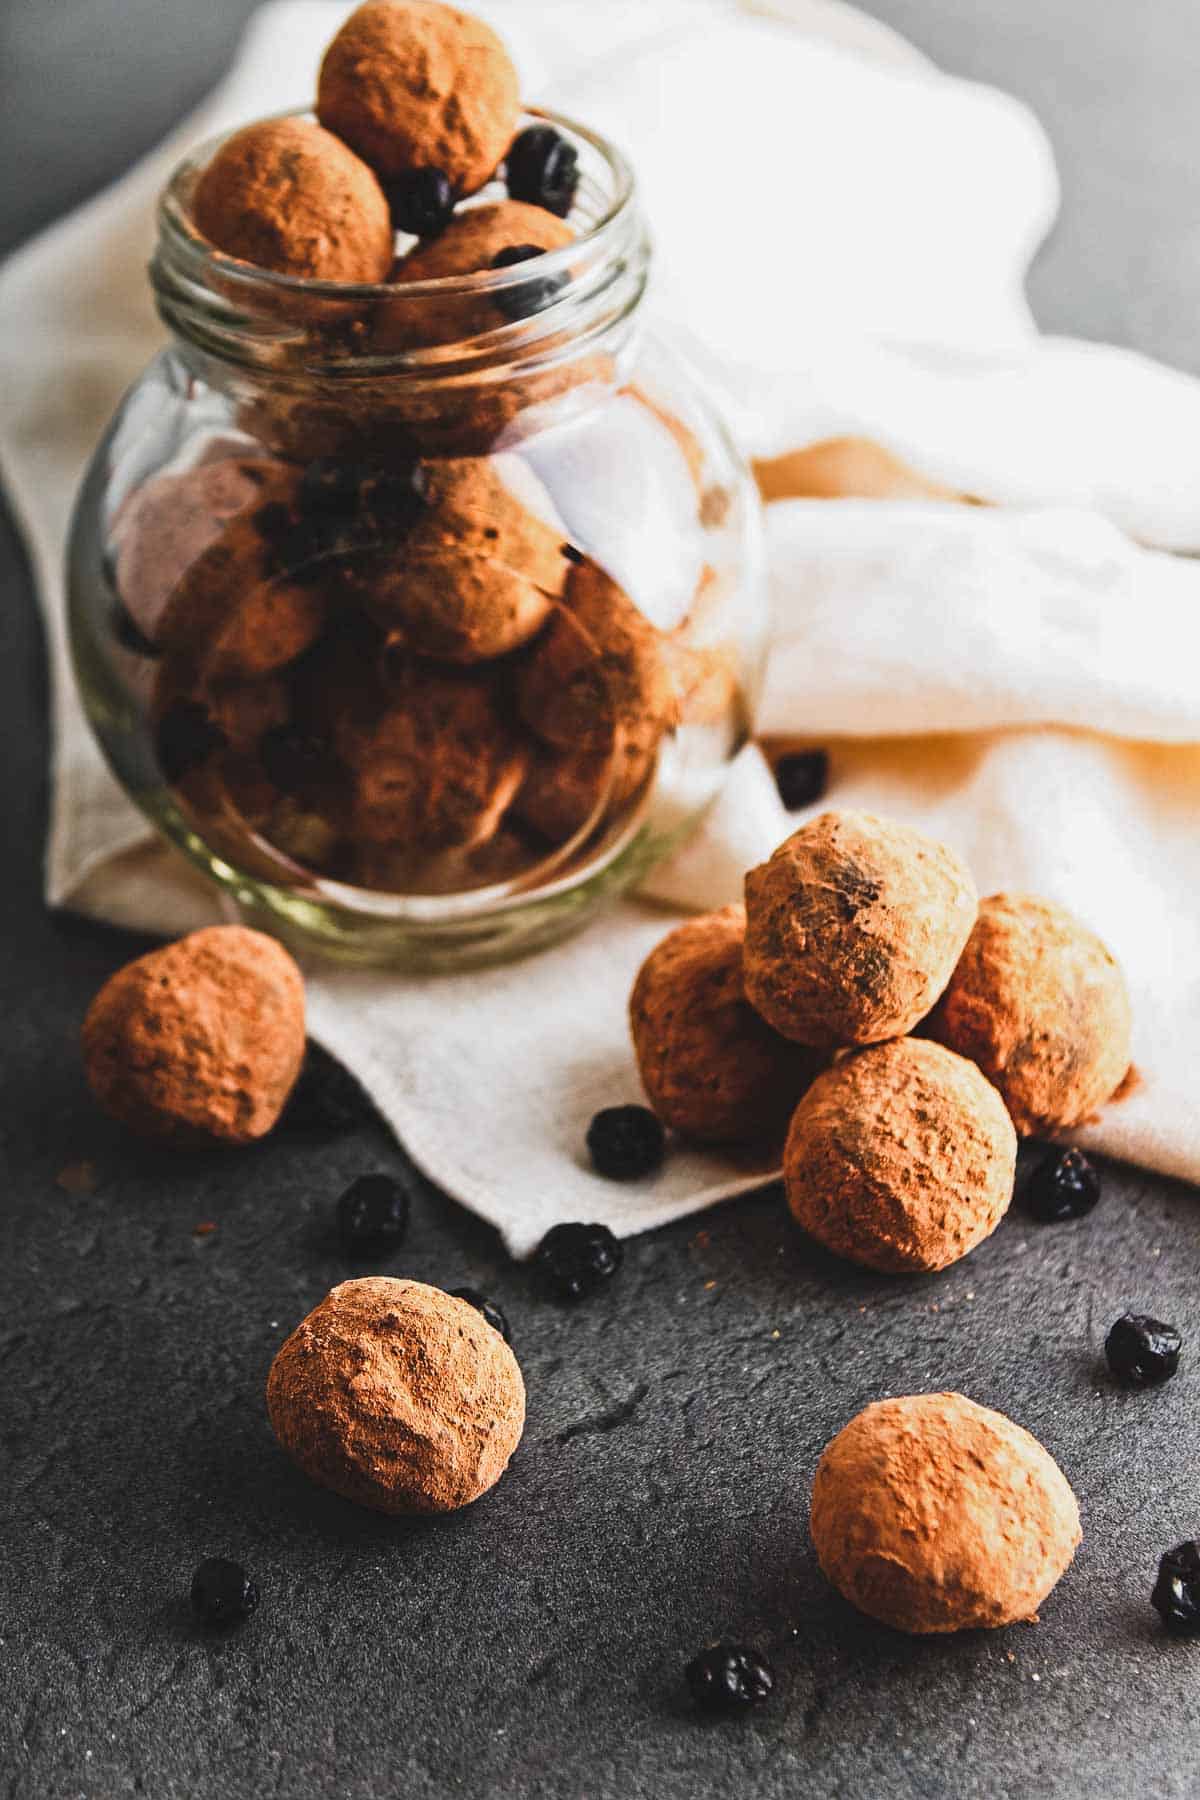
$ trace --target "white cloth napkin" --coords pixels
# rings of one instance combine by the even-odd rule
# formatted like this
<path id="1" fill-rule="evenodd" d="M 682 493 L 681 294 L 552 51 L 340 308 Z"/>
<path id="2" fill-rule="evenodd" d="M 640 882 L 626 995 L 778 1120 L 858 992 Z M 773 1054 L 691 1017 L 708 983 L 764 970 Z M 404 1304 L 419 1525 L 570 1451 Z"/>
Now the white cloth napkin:
<path id="1" fill-rule="evenodd" d="M 758 728 L 830 746 L 833 803 L 896 814 L 943 837 L 968 857 L 984 893 L 1002 886 L 1047 892 L 1077 909 L 1122 957 L 1135 993 L 1139 1088 L 1082 1137 L 1117 1155 L 1200 1179 L 1200 568 L 1162 550 L 1200 551 L 1200 385 L 1125 351 L 1038 337 L 1023 295 L 1024 274 L 1058 204 L 1053 160 L 1036 121 L 1007 96 L 943 76 L 883 27 L 833 0 L 605 0 L 495 0 L 476 6 L 503 30 L 521 63 L 525 90 L 607 130 L 633 154 L 659 247 L 657 310 L 719 391 L 746 449 L 767 455 L 846 431 L 879 438 L 936 480 L 1004 503 L 1004 510 L 846 501 L 782 501 L 771 507 L 768 533 L 777 630 Z M 427 1174 L 498 1227 L 514 1254 L 525 1254 L 552 1222 L 585 1216 L 634 1233 L 762 1181 L 736 1158 L 680 1149 L 655 1179 L 625 1189 L 596 1179 L 581 1152 L 587 1120 L 599 1106 L 639 1096 L 623 1008 L 635 967 L 680 911 L 737 898 L 743 872 L 792 829 L 759 751 L 747 750 L 703 831 L 649 884 L 656 907 L 629 901 L 563 948 L 498 970 L 424 980 L 324 969 L 310 975 L 311 1030 L 355 1071 Z M 144 281 L 155 195 L 176 155 L 198 137 L 308 96 L 320 50 L 346 9 L 323 0 L 277 0 L 255 16 L 232 74 L 202 112 L 118 185 L 39 238 L 0 271 L 0 464 L 27 531 L 53 655 L 56 757 L 47 898 L 115 923 L 176 933 L 218 916 L 215 896 L 147 827 L 107 775 L 83 722 L 64 654 L 60 562 L 66 519 L 81 468 L 117 398 L 160 341 Z"/>

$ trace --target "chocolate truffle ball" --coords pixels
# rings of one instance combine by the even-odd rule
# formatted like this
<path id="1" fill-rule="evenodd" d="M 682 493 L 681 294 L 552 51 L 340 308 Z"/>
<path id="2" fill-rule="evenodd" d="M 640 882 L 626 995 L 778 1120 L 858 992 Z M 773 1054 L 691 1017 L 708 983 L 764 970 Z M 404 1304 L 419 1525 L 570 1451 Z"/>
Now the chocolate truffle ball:
<path id="1" fill-rule="evenodd" d="M 519 247 L 548 253 L 573 241 L 574 233 L 562 220 L 538 207 L 512 200 L 471 207 L 459 214 L 439 237 L 421 244 L 393 266 L 391 281 L 401 286 L 449 277 L 464 277 L 493 270 L 498 255 Z M 434 302 L 401 294 L 378 308 L 372 327 L 373 346 L 380 350 L 427 347 L 466 339 L 509 323 L 527 302 L 531 314 L 554 298 L 554 289 L 542 283 L 540 305 L 535 290 L 505 288 L 499 293 L 441 295 Z M 518 264 L 532 283 L 536 278 L 537 258 Z"/>
<path id="2" fill-rule="evenodd" d="M 1128 1071 L 1131 1057 L 1131 1007 L 1122 971 L 1105 945 L 1062 906 L 1034 896 L 1002 893 L 983 900 L 977 921 L 949 985 L 929 1023 L 930 1035 L 978 1064 L 1000 1092 L 1021 1135 L 1033 1135 L 1082 1123 L 1110 1098 Z"/>
<path id="3" fill-rule="evenodd" d="M 364 719 L 357 708 L 343 719 L 335 737 L 338 752 L 353 774 L 354 790 L 351 830 L 359 841 L 425 850 L 477 847 L 492 837 L 522 782 L 529 754 L 509 726 L 500 697 L 485 676 L 459 675 L 414 665 L 399 673 L 383 711 Z"/>
<path id="4" fill-rule="evenodd" d="M 973 1064 L 924 1039 L 899 1039 L 855 1053 L 819 1075 L 797 1106 L 785 1146 L 784 1175 L 790 1210 L 804 1229 L 834 1253 L 884 1273 L 938 1270 L 961 1258 L 993 1231 L 1010 1204 L 1014 1181 L 1017 1136 L 999 1095 Z"/>
<path id="5" fill-rule="evenodd" d="M 977 893 L 969 871 L 952 850 L 911 828 L 861 812 L 822 813 L 785 840 L 769 860 L 746 875 L 746 989 L 749 1000 L 777 1031 L 799 1042 L 822 1048 L 871 1043 L 905 1034 L 929 1011 L 949 980 L 977 915 Z"/>
<path id="6" fill-rule="evenodd" d="M 378 283 L 386 278 L 393 258 L 394 236 L 388 203 L 374 174 L 337 136 L 310 121 L 297 118 L 264 119 L 237 132 L 221 146 L 199 178 L 193 198 L 193 220 L 200 233 L 220 251 L 260 267 L 293 276 L 343 283 Z"/>
<path id="7" fill-rule="evenodd" d="M 255 501 L 224 519 L 192 561 L 180 562 L 155 624 L 157 641 L 168 651 L 192 661 L 208 680 L 237 680 L 262 676 L 299 657 L 318 637 L 326 614 L 318 567 L 306 565 L 307 549 L 295 547 L 300 472 L 286 463 L 265 461 L 257 465 Z M 172 539 L 164 526 L 161 542 L 164 559 L 189 548 L 189 539 Z M 161 586 L 168 586 L 164 569 Z"/>
<path id="8" fill-rule="evenodd" d="M 419 519 L 396 546 L 378 545 L 349 579 L 370 614 L 388 632 L 395 647 L 447 661 L 472 664 L 505 655 L 527 642 L 542 628 L 570 569 L 562 555 L 563 532 L 537 513 L 505 479 L 503 471 L 516 468 L 513 458 L 455 459 L 428 465 L 424 476 L 425 506 Z"/>
<path id="9" fill-rule="evenodd" d="M 600 751 L 610 749 L 616 737 L 631 755 L 651 756 L 665 730 L 676 722 L 679 704 L 669 643 L 606 572 L 589 559 L 571 568 L 562 605 L 536 646 L 517 686 L 521 715 L 543 741 L 565 749 Z"/>
<path id="10" fill-rule="evenodd" d="M 606 814 L 614 812 L 641 791 L 653 767 L 653 756 L 621 744 L 612 751 L 570 750 L 535 744 L 521 788 L 512 806 L 515 816 L 553 844 L 561 845 Z"/>
<path id="11" fill-rule="evenodd" d="M 471 194 L 488 180 L 503 157 L 514 134 L 519 108 L 518 76 L 500 38 L 484 21 L 434 0 L 368 0 L 351 14 L 326 50 L 318 79 L 317 111 L 322 124 L 338 134 L 388 182 L 416 169 L 438 169 L 458 195 Z"/>
<path id="12" fill-rule="evenodd" d="M 156 641 L 159 623 L 172 591 L 184 572 L 220 535 L 229 521 L 275 497 L 279 489 L 291 493 L 294 477 L 268 458 L 227 456 L 183 470 L 165 471 L 151 477 L 131 494 L 118 513 L 111 533 L 119 597 L 145 638 Z"/>
<path id="13" fill-rule="evenodd" d="M 631 1029 L 643 1085 L 653 1110 L 664 1124 L 695 1141 L 717 1143 L 778 1139 L 798 1101 L 820 1066 L 819 1054 L 791 1043 L 774 1033 L 744 999 L 741 963 L 746 914 L 741 906 L 731 905 L 678 926 L 651 953 L 638 972 L 630 1000 Z"/>
<path id="14" fill-rule="evenodd" d="M 132 962 L 109 979 L 93 1002 L 83 1025 L 82 1044 L 86 1076 L 96 1099 L 113 1118 L 146 1136 L 183 1145 L 244 1144 L 262 1137 L 274 1126 L 301 1068 L 305 1050 L 304 982 L 293 958 L 272 937 L 235 925 L 202 929 Z"/>
<path id="15" fill-rule="evenodd" d="M 419 1282 L 382 1277 L 346 1281 L 333 1289 L 285 1341 L 274 1359 L 267 1382 L 267 1408 L 279 1444 L 311 1480 L 352 1501 L 389 1514 L 444 1513 L 473 1503 L 499 1480 L 519 1442 L 525 1418 L 525 1388 L 517 1361 L 503 1337 L 466 1301 Z"/>
<path id="16" fill-rule="evenodd" d="M 564 221 L 538 207 L 521 202 L 509 200 L 471 207 L 460 213 L 440 237 L 419 246 L 395 265 L 394 280 L 405 283 L 490 271 L 499 253 L 518 247 L 532 247 L 544 253 L 561 248 L 572 241 L 575 234 Z"/>
<path id="17" fill-rule="evenodd" d="M 1034 1437 L 1004 1416 L 953 1392 L 887 1399 L 865 1407 L 824 1449 L 813 1481 L 811 1535 L 822 1572 L 849 1602 L 869 1616 L 901 1631 L 927 1634 L 1037 1620 L 1037 1610 L 1068 1567 L 1081 1538 L 1078 1506 L 1065 1476 Z"/>

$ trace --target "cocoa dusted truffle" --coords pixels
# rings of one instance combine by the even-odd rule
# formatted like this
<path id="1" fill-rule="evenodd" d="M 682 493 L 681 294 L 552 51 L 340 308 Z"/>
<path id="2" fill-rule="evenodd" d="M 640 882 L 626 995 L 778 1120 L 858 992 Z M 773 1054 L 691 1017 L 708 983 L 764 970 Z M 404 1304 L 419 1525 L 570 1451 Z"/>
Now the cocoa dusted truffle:
<path id="1" fill-rule="evenodd" d="M 566 749 L 599 751 L 611 747 L 615 734 L 630 756 L 651 756 L 664 732 L 677 722 L 679 702 L 669 644 L 620 587 L 598 564 L 588 559 L 571 567 L 563 605 L 536 646 L 517 688 L 522 717 L 545 742 Z"/>
<path id="2" fill-rule="evenodd" d="M 296 544 L 300 472 L 288 464 L 264 460 L 257 465 L 255 501 L 227 517 L 192 561 L 178 565 L 178 578 L 163 601 L 156 622 L 155 638 L 166 650 L 192 661 L 206 678 L 235 680 L 263 676 L 298 658 L 319 636 L 326 609 L 320 586 L 321 569 L 310 558 L 308 541 Z M 167 558 L 172 540 L 164 524 L 162 555 Z"/>
<path id="3" fill-rule="evenodd" d="M 362 720 L 356 708 L 341 722 L 335 738 L 340 755 L 353 774 L 354 794 L 351 825 L 354 837 L 367 843 L 399 845 L 414 851 L 474 847 L 487 842 L 495 833 L 524 776 L 528 753 L 509 727 L 499 697 L 487 677 L 456 674 L 413 665 L 400 672 L 382 712 Z"/>
<path id="4" fill-rule="evenodd" d="M 388 203 L 374 174 L 339 138 L 311 121 L 292 117 L 263 120 L 234 133 L 218 150 L 198 180 L 192 202 L 195 227 L 219 251 L 262 268 L 297 277 L 345 283 L 378 283 L 386 278 L 393 258 L 394 237 Z"/>
<path id="5" fill-rule="evenodd" d="M 973 1064 L 924 1039 L 899 1039 L 852 1054 L 817 1077 L 795 1110 L 784 1153 L 784 1176 L 790 1209 L 802 1228 L 836 1254 L 884 1273 L 940 1270 L 966 1254 L 993 1231 L 1012 1201 L 1017 1135 L 999 1095 Z"/>
<path id="6" fill-rule="evenodd" d="M 1111 1097 L 1128 1071 L 1131 1058 L 1131 1005 L 1121 969 L 1105 945 L 1064 907 L 1034 896 L 1002 893 L 986 898 L 954 974 L 929 1024 L 930 1035 L 978 1064 L 999 1090 L 1020 1133 L 1026 1136 L 1081 1124 Z"/>
<path id="7" fill-rule="evenodd" d="M 747 929 L 745 956 L 746 993 L 752 1004 L 781 1034 L 819 1048 L 871 1043 L 906 1034 L 930 1009 L 947 984 L 977 916 L 977 891 L 968 869 L 952 850 L 911 828 L 861 812 L 828 812 L 808 822 L 745 878 Z"/>
<path id="8" fill-rule="evenodd" d="M 521 266 L 524 275 L 519 287 L 506 284 L 497 291 L 439 296 L 435 303 L 400 294 L 379 306 L 372 328 L 372 343 L 379 350 L 427 347 L 471 337 L 542 309 L 556 296 L 556 284 L 537 275 L 537 254 L 556 250 L 573 241 L 574 233 L 562 220 L 539 208 L 519 202 L 506 201 L 470 207 L 459 214 L 439 237 L 421 244 L 395 264 L 390 278 L 401 290 L 409 284 Z M 517 258 L 512 254 L 519 250 L 528 254 Z"/>
<path id="9" fill-rule="evenodd" d="M 562 530 L 537 513 L 503 476 L 518 469 L 514 458 L 456 459 L 426 465 L 425 506 L 421 517 L 392 552 L 383 545 L 365 559 L 360 572 L 349 577 L 367 609 L 401 649 L 451 662 L 475 663 L 506 655 L 534 637 L 549 617 L 554 599 L 565 585 L 569 567 L 562 555 Z M 533 477 L 528 484 L 543 498 Z"/>
<path id="10" fill-rule="evenodd" d="M 653 755 L 619 744 L 614 751 L 569 750 L 536 745 L 513 808 L 515 816 L 553 844 L 562 845 L 587 826 L 597 823 L 604 812 L 615 812 L 642 789 L 653 767 Z"/>
<path id="11" fill-rule="evenodd" d="M 220 536 L 230 520 L 294 488 L 294 476 L 272 460 L 261 457 L 224 456 L 183 470 L 168 470 L 151 477 L 132 493 L 119 510 L 112 532 L 117 591 L 122 602 L 144 636 L 152 642 L 157 639 L 159 622 L 180 575 Z"/>
<path id="12" fill-rule="evenodd" d="M 637 975 L 630 1001 L 631 1028 L 643 1085 L 656 1115 L 669 1127 L 696 1141 L 718 1143 L 778 1139 L 798 1100 L 820 1067 L 819 1054 L 788 1042 L 774 1033 L 744 999 L 741 962 L 746 913 L 741 906 L 731 905 L 678 926 L 651 953 Z"/>
<path id="13" fill-rule="evenodd" d="M 1078 1506 L 1067 1479 L 1037 1439 L 1003 1415 L 950 1392 L 887 1399 L 867 1406 L 828 1443 L 816 1469 L 811 1504 L 811 1534 L 819 1563 L 828 1580 L 859 1610 L 893 1628 L 919 1635 L 1037 1620 L 1037 1611 L 1070 1564 L 1081 1537 Z"/>
<path id="14" fill-rule="evenodd" d="M 451 1512 L 476 1500 L 498 1482 L 519 1442 L 525 1417 L 525 1394 L 519 1364 L 500 1332 L 469 1302 L 417 1281 L 372 1277 L 340 1283 L 306 1318 L 279 1349 L 268 1376 L 266 1400 L 271 1423 L 280 1445 L 310 1479 L 352 1501 L 391 1515 Z"/>
<path id="15" fill-rule="evenodd" d="M 322 124 L 338 134 L 388 182 L 420 169 L 439 170 L 459 197 L 476 191 L 494 173 L 513 136 L 519 110 L 519 79 L 502 41 L 484 21 L 435 0 L 365 0 L 348 18 L 325 51 L 318 82 L 317 111 Z"/>
<path id="16" fill-rule="evenodd" d="M 262 1137 L 274 1126 L 300 1070 L 305 1054 L 304 982 L 293 958 L 273 938 L 237 925 L 202 929 L 132 962 L 109 979 L 92 1003 L 82 1029 L 85 1072 L 96 1099 L 113 1118 L 146 1136 L 185 1145 L 244 1144 Z"/>

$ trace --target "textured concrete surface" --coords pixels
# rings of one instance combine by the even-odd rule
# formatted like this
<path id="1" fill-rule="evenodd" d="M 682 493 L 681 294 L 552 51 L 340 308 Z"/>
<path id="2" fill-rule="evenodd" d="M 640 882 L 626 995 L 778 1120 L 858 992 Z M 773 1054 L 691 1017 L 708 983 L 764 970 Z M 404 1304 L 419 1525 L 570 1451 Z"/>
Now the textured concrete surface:
<path id="1" fill-rule="evenodd" d="M 44 913 L 38 897 L 46 754 L 42 659 L 20 547 L 0 519 L 4 881 L 0 969 L 0 1789 L 10 1796 L 361 1800 L 470 1794 L 593 1800 L 708 1800 L 708 1796 L 1193 1796 L 1200 1788 L 1199 1647 L 1165 1641 L 1147 1602 L 1159 1550 L 1198 1530 L 1200 1355 L 1160 1394 L 1127 1395 L 1109 1385 L 1100 1359 L 1106 1325 L 1131 1304 L 1195 1329 L 1200 1216 L 1193 1191 L 1116 1169 L 1090 1220 L 1039 1228 L 1016 1212 L 965 1264 L 927 1281 L 872 1278 L 828 1261 L 792 1230 L 774 1193 L 635 1242 L 612 1289 L 575 1312 L 539 1302 L 486 1227 L 421 1186 L 407 1251 L 389 1267 L 447 1285 L 480 1285 L 509 1312 L 531 1397 L 527 1439 L 496 1493 L 458 1519 L 407 1526 L 370 1517 L 308 1488 L 273 1449 L 260 1396 L 269 1359 L 284 1333 L 347 1268 L 332 1237 L 332 1203 L 351 1175 L 404 1162 L 382 1130 L 326 1141 L 287 1135 L 248 1155 L 184 1161 L 137 1150 L 94 1114 L 72 1048 L 87 998 L 132 947 L 126 939 Z M 1113 335 L 1192 364 L 1191 100 L 1200 53 L 1187 0 L 1116 10 L 1068 0 L 947 8 L 928 0 L 876 0 L 883 13 L 959 69 L 992 74 L 1038 102 L 1065 156 L 1071 208 L 1035 286 L 1048 322 Z M 1079 1492 L 1087 1537 L 1039 1627 L 920 1643 L 874 1629 L 825 1589 L 805 1540 L 806 1491 L 821 1444 L 869 1398 L 950 1385 L 1009 1413 L 1046 1441 Z M 1 231 L 9 242 L 116 170 L 207 86 L 246 7 L 241 0 L 57 0 L 52 8 L 12 0 L 0 18 Z M 705 1726 L 689 1714 L 679 1670 L 696 1646 L 723 1630 L 745 1635 L 775 1656 L 782 1681 L 775 1702 L 748 1722 Z M 242 1632 L 211 1640 L 190 1625 L 184 1597 L 192 1565 L 210 1552 L 240 1556 L 261 1583 L 262 1607 Z"/>

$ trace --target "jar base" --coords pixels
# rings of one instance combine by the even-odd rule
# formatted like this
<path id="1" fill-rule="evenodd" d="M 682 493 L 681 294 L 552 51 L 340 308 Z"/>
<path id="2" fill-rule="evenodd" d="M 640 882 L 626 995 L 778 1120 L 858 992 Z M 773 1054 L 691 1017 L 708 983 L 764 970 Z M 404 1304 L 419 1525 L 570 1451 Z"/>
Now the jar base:
<path id="1" fill-rule="evenodd" d="M 607 903 L 638 884 L 661 859 L 679 847 L 695 827 L 694 819 L 666 834 L 644 824 L 612 860 L 550 893 L 523 897 L 503 906 L 441 918 L 385 917 L 247 877 L 211 854 L 192 833 L 168 833 L 220 891 L 222 907 L 229 919 L 273 934 L 306 963 L 384 969 L 412 975 L 436 975 L 476 969 L 526 956 L 557 944 L 585 927 Z"/>

